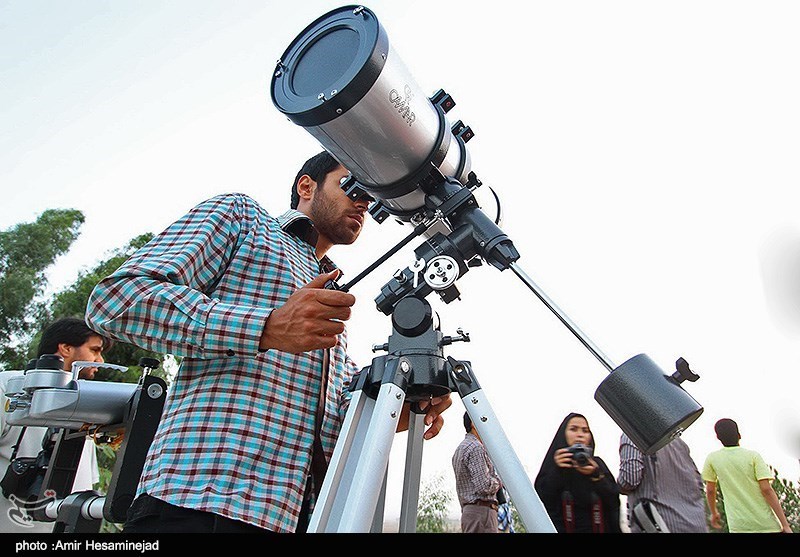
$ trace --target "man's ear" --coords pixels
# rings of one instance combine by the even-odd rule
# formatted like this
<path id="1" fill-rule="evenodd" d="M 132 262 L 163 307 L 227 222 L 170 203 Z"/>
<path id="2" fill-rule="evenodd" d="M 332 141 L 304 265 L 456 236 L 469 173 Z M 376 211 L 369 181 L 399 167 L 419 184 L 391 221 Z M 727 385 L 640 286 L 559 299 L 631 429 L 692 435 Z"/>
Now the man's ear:
<path id="1" fill-rule="evenodd" d="M 309 175 L 305 174 L 300 177 L 295 187 L 301 200 L 310 201 L 316 188 L 316 183 Z"/>
<path id="2" fill-rule="evenodd" d="M 69 358 L 73 349 L 71 345 L 64 343 L 59 343 L 57 350 L 57 355 L 61 356 L 66 362 Z"/>

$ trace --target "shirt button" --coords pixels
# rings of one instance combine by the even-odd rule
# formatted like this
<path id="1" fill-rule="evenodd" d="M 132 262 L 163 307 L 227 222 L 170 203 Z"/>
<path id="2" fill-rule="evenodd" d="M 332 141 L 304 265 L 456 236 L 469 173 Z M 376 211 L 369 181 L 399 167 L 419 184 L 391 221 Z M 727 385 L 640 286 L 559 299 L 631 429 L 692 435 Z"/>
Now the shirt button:
<path id="1" fill-rule="evenodd" d="M 228 349 L 227 351 L 227 355 L 230 356 L 234 356 L 235 354 L 235 353 L 232 349 Z"/>

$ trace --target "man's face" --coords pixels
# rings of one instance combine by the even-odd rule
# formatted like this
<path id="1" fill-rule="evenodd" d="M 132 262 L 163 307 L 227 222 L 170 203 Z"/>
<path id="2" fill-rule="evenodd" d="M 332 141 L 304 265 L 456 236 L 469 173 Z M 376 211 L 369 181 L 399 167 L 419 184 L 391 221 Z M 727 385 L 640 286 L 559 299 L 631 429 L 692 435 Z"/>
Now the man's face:
<path id="1" fill-rule="evenodd" d="M 80 361 L 88 361 L 101 363 L 105 362 L 102 355 L 103 347 L 103 339 L 99 336 L 90 336 L 88 340 L 83 344 L 79 346 L 71 346 L 63 343 L 59 345 L 59 354 L 64 358 L 64 370 L 71 371 L 73 362 Z M 82 368 L 79 373 L 79 379 L 93 379 L 98 368 L 90 367 L 92 368 Z"/>
<path id="2" fill-rule="evenodd" d="M 341 180 L 348 176 L 349 172 L 344 167 L 340 166 L 328 173 L 323 182 L 315 190 L 311 200 L 309 216 L 320 235 L 329 241 L 331 245 L 352 244 L 358 237 L 364 225 L 366 211 L 369 203 L 365 200 L 352 201 L 340 187 Z"/>

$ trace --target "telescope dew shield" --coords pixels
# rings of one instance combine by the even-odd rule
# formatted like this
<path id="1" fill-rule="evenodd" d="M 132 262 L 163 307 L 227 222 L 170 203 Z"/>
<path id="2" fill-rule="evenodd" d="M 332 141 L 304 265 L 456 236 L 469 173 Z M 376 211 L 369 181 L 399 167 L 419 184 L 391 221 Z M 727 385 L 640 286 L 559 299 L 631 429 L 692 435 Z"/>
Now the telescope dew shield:
<path id="1" fill-rule="evenodd" d="M 389 42 L 387 34 L 372 11 L 360 6 L 347 6 L 331 11 L 314 21 L 297 36 L 280 58 L 271 81 L 271 95 L 274 105 L 294 123 L 304 128 L 349 171 L 368 193 L 382 202 L 388 211 L 402 219 L 407 219 L 424 207 L 425 193 L 418 185 L 430 172 L 432 164 L 444 175 L 464 182 L 470 170 L 466 151 L 450 129 L 442 108 L 434 104 L 421 90 Z"/>
<path id="2" fill-rule="evenodd" d="M 630 438 L 636 446 L 646 454 L 652 454 L 670 442 L 673 438 L 692 424 L 703 412 L 702 406 L 682 388 L 674 376 L 667 376 L 646 354 L 639 354 L 620 365 L 600 384 L 595 393 L 595 399 Z"/>

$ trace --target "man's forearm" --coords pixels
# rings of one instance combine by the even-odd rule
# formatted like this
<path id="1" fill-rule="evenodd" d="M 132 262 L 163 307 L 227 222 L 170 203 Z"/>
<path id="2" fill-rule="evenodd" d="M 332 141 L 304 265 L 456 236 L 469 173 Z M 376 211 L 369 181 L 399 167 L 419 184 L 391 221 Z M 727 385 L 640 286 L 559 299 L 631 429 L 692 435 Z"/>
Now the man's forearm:
<path id="1" fill-rule="evenodd" d="M 706 483 L 706 488 L 705 490 L 706 494 L 706 498 L 710 512 L 713 514 L 717 513 L 716 487 L 716 483 Z"/>

